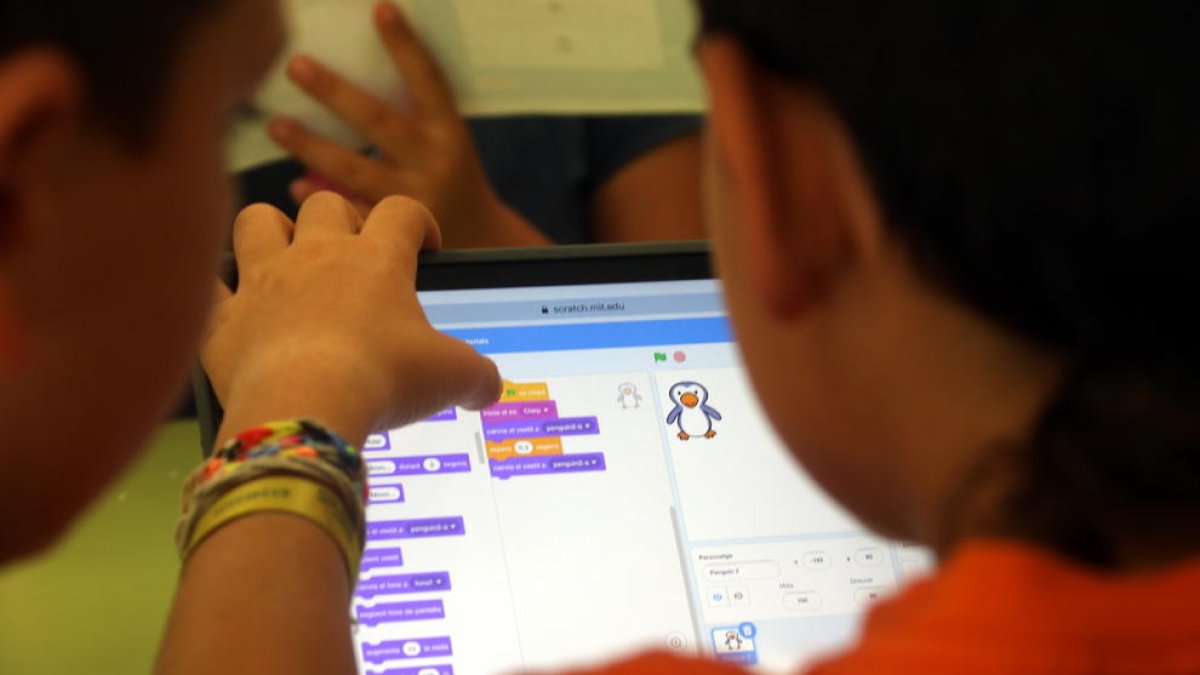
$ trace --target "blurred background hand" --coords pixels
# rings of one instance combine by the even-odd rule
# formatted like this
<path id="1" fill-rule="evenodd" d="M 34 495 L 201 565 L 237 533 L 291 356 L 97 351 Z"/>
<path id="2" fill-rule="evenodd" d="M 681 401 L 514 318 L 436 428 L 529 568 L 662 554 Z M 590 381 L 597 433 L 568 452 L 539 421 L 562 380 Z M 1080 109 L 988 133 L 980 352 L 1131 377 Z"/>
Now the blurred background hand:
<path id="1" fill-rule="evenodd" d="M 289 63 L 287 72 L 292 81 L 350 125 L 374 146 L 376 156 L 366 156 L 321 136 L 288 117 L 276 117 L 268 127 L 273 139 L 310 169 L 311 174 L 290 184 L 292 196 L 298 203 L 323 188 L 342 192 L 364 210 L 390 195 L 407 195 L 428 206 L 441 225 L 446 246 L 455 248 L 484 245 L 532 245 L 548 243 L 548 239 L 509 208 L 497 197 L 485 174 L 466 123 L 458 109 L 452 91 L 437 62 L 396 7 L 388 2 L 375 7 L 373 18 L 380 37 L 406 84 L 407 104 L 402 110 L 390 105 L 306 56 L 297 56 Z"/>
<path id="2" fill-rule="evenodd" d="M 703 238 L 699 192 L 699 116 L 691 114 L 521 115 L 464 119 L 449 81 L 430 48 L 416 35 L 409 20 L 392 3 L 377 4 L 371 18 L 384 48 L 405 84 L 403 104 L 384 99 L 312 58 L 301 54 L 288 62 L 287 75 L 293 82 L 374 147 L 368 154 L 323 137 L 287 115 L 274 117 L 268 129 L 274 141 L 308 169 L 303 176 L 286 162 L 262 166 L 242 176 L 249 201 L 266 200 L 287 211 L 288 195 L 277 195 L 283 185 L 297 203 L 320 188 L 338 191 L 364 209 L 389 194 L 408 195 L 427 205 L 438 219 L 447 248 L 505 247 L 561 243 L 648 241 Z"/>

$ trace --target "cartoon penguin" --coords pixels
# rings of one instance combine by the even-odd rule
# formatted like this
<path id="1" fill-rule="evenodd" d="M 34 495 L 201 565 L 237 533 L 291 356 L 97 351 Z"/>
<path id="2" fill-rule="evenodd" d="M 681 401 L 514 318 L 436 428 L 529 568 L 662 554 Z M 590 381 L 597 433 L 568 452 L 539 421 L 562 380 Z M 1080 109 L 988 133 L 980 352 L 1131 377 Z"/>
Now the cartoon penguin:
<path id="1" fill-rule="evenodd" d="M 642 397 L 637 391 L 637 387 L 632 383 L 626 382 L 619 385 L 619 396 L 617 400 L 622 409 L 639 408 Z"/>
<path id="2" fill-rule="evenodd" d="M 686 381 L 674 384 L 669 391 L 669 396 L 675 407 L 671 410 L 666 419 L 667 425 L 678 424 L 678 439 L 687 440 L 694 436 L 702 436 L 712 439 L 717 433 L 712 428 L 712 420 L 722 420 L 719 412 L 706 404 L 709 394 L 704 386 L 696 382 Z"/>

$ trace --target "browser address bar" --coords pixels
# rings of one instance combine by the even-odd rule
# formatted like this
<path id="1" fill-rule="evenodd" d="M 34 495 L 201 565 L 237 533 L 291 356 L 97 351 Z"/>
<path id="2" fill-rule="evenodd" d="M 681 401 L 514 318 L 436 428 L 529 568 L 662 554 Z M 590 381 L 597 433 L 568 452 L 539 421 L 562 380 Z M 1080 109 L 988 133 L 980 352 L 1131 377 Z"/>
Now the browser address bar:
<path id="1" fill-rule="evenodd" d="M 435 325 L 474 323 L 549 321 L 591 318 L 617 318 L 621 319 L 670 315 L 722 314 L 724 309 L 720 295 L 716 293 L 693 293 L 688 294 L 636 296 L 537 299 L 515 302 L 441 304 L 426 305 L 424 309 L 428 320 Z"/>

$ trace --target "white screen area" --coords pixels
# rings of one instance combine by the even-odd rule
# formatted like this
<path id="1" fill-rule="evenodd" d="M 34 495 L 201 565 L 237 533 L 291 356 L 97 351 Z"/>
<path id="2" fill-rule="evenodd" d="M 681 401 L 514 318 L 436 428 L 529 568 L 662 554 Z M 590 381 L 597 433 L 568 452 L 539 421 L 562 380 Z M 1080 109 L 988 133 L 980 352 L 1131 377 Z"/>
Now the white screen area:
<path id="1" fill-rule="evenodd" d="M 865 607 L 928 567 L 923 550 L 876 538 L 828 498 L 793 462 L 760 410 L 736 354 L 715 281 L 705 280 L 561 287 L 428 292 L 420 296 L 431 323 L 495 359 L 506 382 L 502 402 L 483 412 L 452 409 L 420 423 L 372 436 L 364 449 L 370 482 L 367 550 L 352 606 L 359 671 L 376 675 L 470 675 L 589 666 L 650 649 L 700 654 L 773 671 L 790 670 L 853 639 Z"/>

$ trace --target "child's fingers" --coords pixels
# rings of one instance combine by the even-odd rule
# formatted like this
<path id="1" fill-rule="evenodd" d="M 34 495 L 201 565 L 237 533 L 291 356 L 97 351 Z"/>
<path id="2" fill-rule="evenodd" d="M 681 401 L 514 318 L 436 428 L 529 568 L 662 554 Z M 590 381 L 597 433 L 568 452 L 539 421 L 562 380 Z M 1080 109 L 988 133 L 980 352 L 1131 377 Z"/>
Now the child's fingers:
<path id="1" fill-rule="evenodd" d="M 310 95 L 328 108 L 374 145 L 393 155 L 402 155 L 414 136 L 413 126 L 405 120 L 403 114 L 375 96 L 328 70 L 311 58 L 303 55 L 294 58 L 289 62 L 287 71 L 290 78 Z"/>
<path id="2" fill-rule="evenodd" d="M 460 406 L 474 411 L 495 404 L 501 393 L 502 381 L 496 364 L 465 343 L 445 335 L 435 334 L 430 339 L 398 346 L 413 350 L 397 374 L 405 384 L 405 389 L 392 399 L 404 407 L 393 410 L 392 415 L 386 422 L 389 427 L 401 426 L 418 421 L 450 406 Z"/>
<path id="3" fill-rule="evenodd" d="M 365 221 L 372 209 L 371 205 L 359 199 L 349 192 L 331 181 L 318 179 L 310 172 L 311 179 L 307 177 L 294 180 L 289 185 L 289 193 L 296 204 L 301 204 L 309 197 L 317 192 L 324 190 L 332 191 L 347 199 Z"/>
<path id="4" fill-rule="evenodd" d="M 295 121 L 287 118 L 276 118 L 268 127 L 272 139 L 306 166 L 349 190 L 356 195 L 369 201 L 377 201 L 392 193 L 392 179 L 387 168 L 377 161 L 363 156 L 336 143 L 311 132 Z"/>
<path id="5" fill-rule="evenodd" d="M 403 76 L 415 106 L 422 114 L 431 117 L 457 117 L 459 113 L 453 92 L 441 68 L 433 55 L 418 38 L 406 18 L 392 2 L 386 0 L 376 5 L 374 15 L 375 23 L 386 48 Z"/>
<path id="6" fill-rule="evenodd" d="M 379 202 L 371 211 L 362 228 L 362 235 L 388 241 L 404 261 L 412 266 L 412 274 L 415 279 L 415 266 L 417 253 L 422 250 L 435 250 L 441 246 L 441 233 L 435 219 L 428 209 L 412 198 L 400 196 L 393 196 Z"/>
<path id="7" fill-rule="evenodd" d="M 439 355 L 437 378 L 451 398 L 438 408 L 443 408 L 449 405 L 458 405 L 470 410 L 479 410 L 495 403 L 500 396 L 502 385 L 502 381 L 497 367 L 493 361 L 481 355 L 470 345 L 447 337 L 443 347 L 444 353 Z"/>
<path id="8" fill-rule="evenodd" d="M 234 254 L 240 271 L 243 278 L 263 261 L 287 248 L 293 238 L 294 226 L 288 217 L 277 209 L 269 205 L 260 203 L 248 206 L 239 213 L 234 222 L 232 238 Z"/>
<path id="9" fill-rule="evenodd" d="M 321 191 L 306 199 L 297 215 L 295 241 L 300 241 L 349 234 L 357 234 L 361 229 L 363 222 L 361 215 L 344 197 L 328 191 Z"/>

